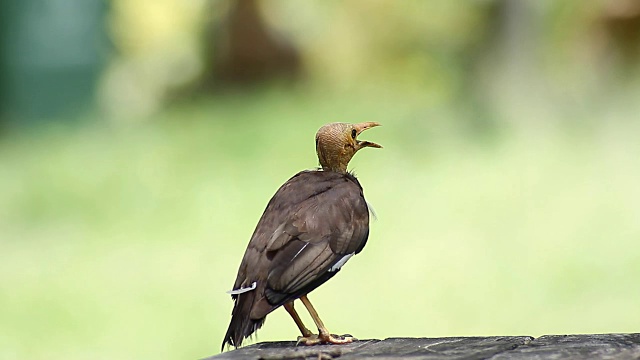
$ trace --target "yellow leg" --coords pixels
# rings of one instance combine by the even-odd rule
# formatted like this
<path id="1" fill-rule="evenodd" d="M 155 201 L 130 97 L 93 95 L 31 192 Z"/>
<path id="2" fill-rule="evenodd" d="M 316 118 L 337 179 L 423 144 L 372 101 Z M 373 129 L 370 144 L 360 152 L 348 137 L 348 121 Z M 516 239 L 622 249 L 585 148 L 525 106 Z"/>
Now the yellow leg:
<path id="1" fill-rule="evenodd" d="M 303 337 L 309 337 L 313 335 L 311 331 L 310 330 L 306 328 L 298 314 L 295 310 L 293 301 L 290 302 L 283 305 L 285 309 L 290 315 L 291 316 L 301 332 Z"/>
<path id="2" fill-rule="evenodd" d="M 305 336 L 297 340 L 305 345 L 328 344 L 345 344 L 353 342 L 354 338 L 351 336 L 342 336 L 334 335 L 329 332 L 320 318 L 317 312 L 310 302 L 306 295 L 300 297 L 300 299 L 307 309 L 318 328 L 319 334 L 318 336 Z"/>

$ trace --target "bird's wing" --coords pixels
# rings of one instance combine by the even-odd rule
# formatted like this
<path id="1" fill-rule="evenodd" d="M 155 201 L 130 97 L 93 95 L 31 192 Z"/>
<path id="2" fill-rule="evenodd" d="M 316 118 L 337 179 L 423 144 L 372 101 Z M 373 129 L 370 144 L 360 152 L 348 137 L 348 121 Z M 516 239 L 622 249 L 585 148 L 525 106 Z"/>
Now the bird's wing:
<path id="1" fill-rule="evenodd" d="M 335 274 L 348 258 L 362 249 L 368 237 L 368 224 L 369 220 L 368 209 L 358 183 L 339 176 L 330 181 L 331 186 L 327 187 L 321 192 L 316 192 L 297 205 L 295 211 L 279 226 L 267 243 L 266 256 L 271 259 L 265 292 L 268 302 L 273 305 L 278 305 L 288 300 L 310 292 Z"/>

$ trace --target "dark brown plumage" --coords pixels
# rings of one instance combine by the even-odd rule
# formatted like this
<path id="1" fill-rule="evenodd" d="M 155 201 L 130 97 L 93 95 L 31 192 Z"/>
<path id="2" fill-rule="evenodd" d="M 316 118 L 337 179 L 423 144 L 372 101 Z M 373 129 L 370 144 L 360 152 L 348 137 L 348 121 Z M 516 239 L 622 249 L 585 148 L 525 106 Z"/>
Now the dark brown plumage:
<path id="1" fill-rule="evenodd" d="M 380 124 L 372 122 L 357 124 L 335 123 L 323 126 L 316 135 L 316 149 L 322 169 L 300 172 L 287 181 L 270 200 L 252 236 L 241 263 L 231 295 L 235 302 L 230 323 L 222 345 L 240 346 L 244 338 L 248 337 L 263 325 L 266 315 L 283 305 L 292 317 L 302 333 L 299 342 L 310 345 L 318 343 L 345 343 L 353 341 L 351 337 L 340 337 L 329 333 L 313 308 L 306 295 L 335 275 L 350 257 L 360 252 L 365 245 L 369 234 L 369 212 L 361 187 L 356 177 L 347 172 L 347 165 L 354 154 L 363 147 L 382 147 L 378 144 L 358 140 L 357 136 L 363 131 Z M 319 329 L 319 335 L 313 335 L 302 323 L 293 306 L 293 301 L 299 298 L 307 308 Z"/>

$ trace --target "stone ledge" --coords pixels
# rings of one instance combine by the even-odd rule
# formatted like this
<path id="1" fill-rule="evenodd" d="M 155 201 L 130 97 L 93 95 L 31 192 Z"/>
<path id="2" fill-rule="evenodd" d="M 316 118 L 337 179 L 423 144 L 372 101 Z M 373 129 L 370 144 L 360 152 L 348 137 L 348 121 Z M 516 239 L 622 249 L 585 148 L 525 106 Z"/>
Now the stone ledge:
<path id="1" fill-rule="evenodd" d="M 517 359 L 609 359 L 640 360 L 640 333 L 632 334 L 563 335 L 547 335 L 536 338 L 529 336 L 463 337 L 433 338 L 388 338 L 384 340 L 362 340 L 346 345 L 325 345 L 309 347 L 297 346 L 294 341 L 272 342 L 263 342 L 207 358 L 209 360 L 257 359 L 269 360 L 302 359 L 381 359 L 490 359 L 494 360 Z"/>

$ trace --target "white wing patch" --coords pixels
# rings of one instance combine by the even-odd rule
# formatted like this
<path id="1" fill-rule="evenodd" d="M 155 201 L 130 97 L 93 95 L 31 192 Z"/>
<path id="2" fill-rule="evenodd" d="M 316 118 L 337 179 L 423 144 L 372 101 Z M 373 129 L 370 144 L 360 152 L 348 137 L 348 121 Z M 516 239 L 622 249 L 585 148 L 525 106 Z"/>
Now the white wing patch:
<path id="1" fill-rule="evenodd" d="M 340 269 L 355 253 L 355 252 L 344 256 L 335 264 L 329 269 L 329 272 L 334 272 Z"/>
<path id="2" fill-rule="evenodd" d="M 368 210 L 372 216 L 373 218 L 373 219 L 377 221 L 378 219 L 377 215 L 374 209 L 371 204 L 367 201 L 365 200 Z"/>
<path id="3" fill-rule="evenodd" d="M 301 249 L 296 253 L 292 259 L 292 260 L 296 258 L 309 244 L 310 243 L 305 243 Z"/>
<path id="4" fill-rule="evenodd" d="M 253 290 L 256 289 L 257 285 L 257 282 L 254 281 L 249 287 L 241 288 L 228 291 L 227 290 L 227 294 L 234 295 L 236 295 L 248 292 Z"/>

